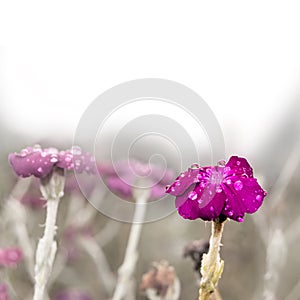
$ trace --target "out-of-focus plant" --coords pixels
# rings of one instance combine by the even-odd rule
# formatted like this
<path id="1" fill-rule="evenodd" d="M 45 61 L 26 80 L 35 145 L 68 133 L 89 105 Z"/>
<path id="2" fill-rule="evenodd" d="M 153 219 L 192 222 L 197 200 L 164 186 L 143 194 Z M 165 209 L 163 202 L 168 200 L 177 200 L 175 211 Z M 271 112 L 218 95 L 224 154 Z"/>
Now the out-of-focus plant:
<path id="1" fill-rule="evenodd" d="M 17 175 L 23 178 L 26 177 L 34 176 L 40 179 L 40 190 L 46 202 L 47 212 L 45 227 L 43 236 L 39 241 L 36 252 L 35 271 L 34 280 L 35 278 L 34 300 L 43 300 L 46 286 L 51 274 L 57 249 L 57 244 L 54 238 L 56 234 L 56 220 L 59 203 L 64 194 L 65 176 L 66 170 L 73 170 L 79 173 L 85 171 L 88 173 L 93 173 L 95 164 L 93 158 L 87 153 L 82 152 L 79 147 L 74 147 L 70 150 L 63 151 L 59 151 L 55 148 L 48 148 L 42 149 L 38 144 L 37 146 L 24 148 L 20 153 L 11 153 L 9 156 L 9 161 Z"/>
<path id="2" fill-rule="evenodd" d="M 140 289 L 145 292 L 149 300 L 178 300 L 180 296 L 180 282 L 176 274 L 174 267 L 170 265 L 167 261 L 162 261 L 158 262 L 154 262 L 151 269 L 143 275 L 141 284 L 140 285 Z"/>

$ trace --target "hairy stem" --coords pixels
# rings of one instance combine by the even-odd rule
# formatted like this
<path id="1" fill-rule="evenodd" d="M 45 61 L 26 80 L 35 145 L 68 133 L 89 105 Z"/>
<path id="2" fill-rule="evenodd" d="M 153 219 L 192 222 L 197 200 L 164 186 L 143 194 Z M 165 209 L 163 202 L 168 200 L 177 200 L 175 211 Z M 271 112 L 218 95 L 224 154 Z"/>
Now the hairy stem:
<path id="1" fill-rule="evenodd" d="M 47 208 L 46 219 L 43 237 L 39 240 L 36 252 L 35 275 L 35 283 L 33 300 L 43 300 L 47 283 L 50 277 L 52 271 L 54 259 L 56 254 L 57 244 L 54 238 L 56 234 L 56 221 L 58 208 L 60 199 L 63 195 L 64 184 L 65 178 L 62 170 L 55 170 L 45 179 L 41 180 L 41 191 L 44 197 L 47 201 Z"/>
<path id="2" fill-rule="evenodd" d="M 212 223 L 212 232 L 210 240 L 210 244 L 208 253 L 203 255 L 201 271 L 202 278 L 201 279 L 199 293 L 199 300 L 208 300 L 213 293 L 214 293 L 219 280 L 222 274 L 224 265 L 224 261 L 221 260 L 219 252 L 224 224 L 224 220 L 223 222 L 217 219 Z M 218 294 L 218 298 L 221 299 L 219 295 Z"/>

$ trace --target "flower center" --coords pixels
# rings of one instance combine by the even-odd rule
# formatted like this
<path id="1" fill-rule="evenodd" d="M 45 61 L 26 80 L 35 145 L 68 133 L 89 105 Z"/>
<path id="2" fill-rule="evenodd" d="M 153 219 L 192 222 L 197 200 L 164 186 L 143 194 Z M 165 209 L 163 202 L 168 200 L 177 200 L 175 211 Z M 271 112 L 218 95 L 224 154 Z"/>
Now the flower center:
<path id="1" fill-rule="evenodd" d="M 224 178 L 224 167 L 217 166 L 212 168 L 211 171 L 210 180 L 209 178 L 210 183 L 216 185 L 220 185 L 222 182 Z"/>

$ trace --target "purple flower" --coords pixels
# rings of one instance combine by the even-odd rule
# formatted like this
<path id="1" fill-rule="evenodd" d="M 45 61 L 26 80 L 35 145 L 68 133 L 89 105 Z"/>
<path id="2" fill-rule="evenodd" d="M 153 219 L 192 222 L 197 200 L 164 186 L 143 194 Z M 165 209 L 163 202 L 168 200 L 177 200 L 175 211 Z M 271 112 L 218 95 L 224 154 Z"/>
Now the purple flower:
<path id="1" fill-rule="evenodd" d="M 0 248 L 0 265 L 1 265 L 5 267 L 14 267 L 23 259 L 23 255 L 22 251 L 18 248 Z"/>
<path id="2" fill-rule="evenodd" d="M 83 153 L 79 147 L 74 147 L 70 150 L 63 151 L 59 151 L 55 148 L 42 148 L 38 145 L 33 147 L 29 147 L 22 149 L 20 153 L 13 153 L 9 154 L 9 161 L 13 168 L 16 174 L 21 177 L 25 177 L 34 176 L 40 178 L 46 177 L 49 173 L 50 174 L 54 166 L 64 169 L 69 170 L 73 170 L 79 173 L 86 171 L 87 173 L 91 173 L 94 171 L 94 167 L 95 163 L 93 157 L 87 153 Z"/>
<path id="3" fill-rule="evenodd" d="M 176 196 L 176 206 L 180 215 L 184 218 L 193 220 L 199 218 L 210 221 L 222 216 L 224 216 L 242 223 L 245 213 L 255 213 L 261 205 L 266 194 L 253 176 L 253 170 L 245 158 L 232 156 L 226 164 L 223 160 L 216 166 L 201 167 L 195 164 L 187 171 L 180 174 L 172 185 L 168 186 L 166 192 Z"/>
<path id="4" fill-rule="evenodd" d="M 71 290 L 65 290 L 58 293 L 56 295 L 54 299 L 57 300 L 91 300 L 91 297 L 85 292 L 84 292 L 77 290 L 73 290 L 69 289 Z"/>
<path id="5" fill-rule="evenodd" d="M 9 300 L 8 290 L 6 284 L 0 283 L 0 300 Z"/>
<path id="6" fill-rule="evenodd" d="M 150 198 L 154 200 L 158 199 L 164 196 L 165 192 L 165 185 L 173 179 L 173 172 L 170 170 L 164 170 L 160 167 L 156 165 L 150 164 L 146 164 L 135 160 L 131 160 L 127 161 L 123 160 L 115 163 L 114 165 L 101 163 L 98 167 L 99 174 L 101 175 L 105 182 L 108 188 L 113 192 L 117 194 L 122 198 L 127 199 L 133 199 L 133 189 L 140 186 L 139 181 L 141 180 L 145 182 L 145 186 L 149 187 L 150 191 Z"/>

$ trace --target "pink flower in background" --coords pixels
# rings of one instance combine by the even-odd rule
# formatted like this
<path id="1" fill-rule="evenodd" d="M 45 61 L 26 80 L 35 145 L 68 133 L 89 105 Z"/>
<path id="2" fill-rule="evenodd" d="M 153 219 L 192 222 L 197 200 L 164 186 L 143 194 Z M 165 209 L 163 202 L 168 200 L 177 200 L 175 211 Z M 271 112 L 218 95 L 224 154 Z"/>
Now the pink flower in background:
<path id="1" fill-rule="evenodd" d="M 20 200 L 20 201 L 23 205 L 28 207 L 34 210 L 36 210 L 44 208 L 46 203 L 42 198 L 36 195 L 32 194 L 25 194 Z"/>
<path id="2" fill-rule="evenodd" d="M 69 289 L 71 290 L 65 290 L 60 292 L 55 295 L 54 300 L 90 300 L 92 299 L 89 295 L 88 293 L 77 290 L 73 290 Z"/>
<path id="3" fill-rule="evenodd" d="M 5 267 L 14 267 L 23 259 L 23 255 L 22 251 L 18 248 L 0 248 L 0 265 L 4 266 Z"/>
<path id="4" fill-rule="evenodd" d="M 176 196 L 176 206 L 180 215 L 184 218 L 193 220 L 199 218 L 210 221 L 222 216 L 224 216 L 242 223 L 245 213 L 253 213 L 257 211 L 261 205 L 266 194 L 253 176 L 253 170 L 245 158 L 232 156 L 226 164 L 223 160 L 216 166 L 201 167 L 195 164 L 187 171 L 180 174 L 172 185 L 168 186 L 166 192 Z"/>
<path id="5" fill-rule="evenodd" d="M 150 188 L 150 198 L 154 200 L 158 199 L 164 196 L 165 192 L 165 187 L 167 183 L 171 181 L 174 178 L 173 173 L 170 169 L 165 170 L 158 166 L 153 164 L 147 164 L 134 160 L 121 160 L 112 165 L 113 164 L 103 164 L 98 165 L 98 169 L 99 173 L 102 177 L 108 188 L 113 192 L 117 194 L 121 197 L 125 199 L 133 199 L 133 189 L 139 186 L 138 180 L 142 180 L 147 183 L 144 185 Z"/>
<path id="6" fill-rule="evenodd" d="M 1 283 L 0 284 L 0 300 L 9 300 L 8 289 L 6 285 L 7 284 Z"/>
<path id="7" fill-rule="evenodd" d="M 73 170 L 80 173 L 84 171 L 88 173 L 93 173 L 95 164 L 94 158 L 90 154 L 82 152 L 82 150 L 78 147 L 72 147 L 72 150 L 60 151 L 55 148 L 42 148 L 38 145 L 34 146 L 23 149 L 18 153 L 13 153 L 9 154 L 9 161 L 13 168 L 16 174 L 21 177 L 25 177 L 34 176 L 40 178 L 46 177 L 52 170 L 54 166 L 64 169 L 69 170 Z"/>

